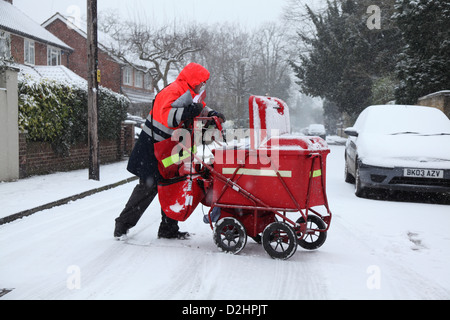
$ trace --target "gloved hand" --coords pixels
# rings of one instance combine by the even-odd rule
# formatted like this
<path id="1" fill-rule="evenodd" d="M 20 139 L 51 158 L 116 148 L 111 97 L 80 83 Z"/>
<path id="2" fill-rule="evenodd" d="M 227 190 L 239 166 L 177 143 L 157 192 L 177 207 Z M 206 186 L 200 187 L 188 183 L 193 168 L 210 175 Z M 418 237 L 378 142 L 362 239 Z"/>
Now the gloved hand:
<path id="1" fill-rule="evenodd" d="M 208 113 L 208 117 L 211 117 L 215 116 L 221 119 L 221 122 L 224 123 L 226 122 L 226 117 L 221 113 L 214 110 L 213 110 Z"/>
<path id="2" fill-rule="evenodd" d="M 199 103 L 194 103 L 189 106 L 185 108 L 181 119 L 184 121 L 198 117 L 201 113 L 203 109 L 203 104 Z"/>

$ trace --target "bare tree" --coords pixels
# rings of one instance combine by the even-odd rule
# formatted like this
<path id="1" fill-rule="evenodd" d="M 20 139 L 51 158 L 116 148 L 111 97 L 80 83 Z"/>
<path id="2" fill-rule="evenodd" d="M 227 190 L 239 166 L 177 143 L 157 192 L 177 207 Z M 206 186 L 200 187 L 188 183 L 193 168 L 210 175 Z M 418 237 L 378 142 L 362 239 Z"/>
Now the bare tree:
<path id="1" fill-rule="evenodd" d="M 131 29 L 130 39 L 133 50 L 138 54 L 140 59 L 153 63 L 153 68 L 150 69 L 156 90 L 159 92 L 161 89 L 159 85 L 160 81 L 163 81 L 163 87 L 167 86 L 169 82 L 168 76 L 171 69 L 175 68 L 179 69 L 179 64 L 184 61 L 185 56 L 192 53 L 197 52 L 203 49 L 205 45 L 198 36 L 198 30 L 200 29 L 195 26 L 175 27 L 164 26 L 159 28 L 153 28 L 147 25 L 143 25 L 135 24 Z"/>
<path id="2" fill-rule="evenodd" d="M 256 31 L 247 31 L 237 24 L 222 24 L 199 26 L 194 24 L 184 25 L 173 24 L 159 27 L 140 22 L 122 23 L 112 14 L 102 20 L 108 24 L 102 28 L 118 41 L 116 53 L 125 61 L 132 63 L 136 61 L 146 62 L 153 79 L 153 85 L 158 92 L 170 82 L 186 63 L 193 61 L 203 65 L 212 73 L 208 85 L 206 101 L 210 107 L 223 111 L 229 119 L 239 120 L 239 125 L 245 125 L 242 119 L 248 119 L 248 110 L 247 101 L 251 94 L 264 95 L 268 93 L 286 100 L 289 96 L 290 84 L 290 68 L 288 62 L 290 49 L 289 42 L 284 35 L 286 30 L 275 24 L 269 24 Z"/>
<path id="3" fill-rule="evenodd" d="M 188 26 L 178 26 L 174 23 L 173 25 L 155 26 L 137 21 L 127 22 L 122 22 L 117 14 L 111 12 L 107 12 L 102 15 L 101 29 L 115 40 L 109 46 L 109 50 L 119 57 L 125 62 L 131 65 L 140 64 L 144 61 L 149 62 L 148 69 L 152 77 L 152 83 L 157 92 L 169 84 L 170 70 L 176 70 L 180 71 L 180 65 L 184 62 L 187 55 L 201 50 L 205 47 L 205 43 L 199 35 L 200 28 L 192 24 Z"/>
<path id="4" fill-rule="evenodd" d="M 253 41 L 254 52 L 255 56 L 252 77 L 252 86 L 257 90 L 256 94 L 270 94 L 286 100 L 289 98 L 290 80 L 290 75 L 291 71 L 289 61 L 293 57 L 292 49 L 289 44 L 285 28 L 275 23 L 269 23 L 260 28 L 255 34 Z"/>

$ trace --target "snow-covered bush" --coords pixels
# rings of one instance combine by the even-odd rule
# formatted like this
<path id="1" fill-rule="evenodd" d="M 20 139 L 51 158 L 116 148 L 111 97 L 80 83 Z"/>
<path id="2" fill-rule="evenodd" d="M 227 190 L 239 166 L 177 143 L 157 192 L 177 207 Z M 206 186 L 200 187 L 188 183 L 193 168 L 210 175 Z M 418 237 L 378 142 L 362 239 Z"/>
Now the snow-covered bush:
<path id="1" fill-rule="evenodd" d="M 50 142 L 58 153 L 67 153 L 73 144 L 81 142 L 87 142 L 88 134 L 88 112 L 87 87 L 79 84 L 75 85 L 62 82 L 43 80 L 38 82 L 26 77 L 19 82 L 19 129 L 28 131 L 27 140 L 32 141 Z M 128 99 L 107 89 L 100 87 L 99 92 L 99 140 L 112 140 L 120 137 L 121 127 L 121 122 L 126 119 L 126 113 L 129 103 Z"/>

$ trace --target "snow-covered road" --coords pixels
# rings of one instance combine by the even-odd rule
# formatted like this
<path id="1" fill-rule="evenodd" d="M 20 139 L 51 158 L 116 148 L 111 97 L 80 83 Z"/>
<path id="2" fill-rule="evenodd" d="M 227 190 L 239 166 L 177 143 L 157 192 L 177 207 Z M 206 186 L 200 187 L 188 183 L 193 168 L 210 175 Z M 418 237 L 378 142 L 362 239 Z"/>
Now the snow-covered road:
<path id="1" fill-rule="evenodd" d="M 202 222 L 202 207 L 198 209 L 187 222 L 180 224 L 182 229 L 194 234 L 190 241 L 159 240 L 156 236 L 160 218 L 158 201 L 154 202 L 137 226 L 129 234 L 131 239 L 128 244 L 113 240 L 114 220 L 121 211 L 136 183 L 131 183 L 66 205 L 41 212 L 29 217 L 0 227 L 0 289 L 14 289 L 0 299 L 221 299 L 225 300 L 262 299 L 450 299 L 450 205 L 372 200 L 355 198 L 352 186 L 343 181 L 344 146 L 333 146 L 328 162 L 328 196 L 334 219 L 325 245 L 317 251 L 309 252 L 300 248 L 289 261 L 273 261 L 259 245 L 250 240 L 242 252 L 235 256 L 219 252 L 213 242 L 211 229 Z"/>

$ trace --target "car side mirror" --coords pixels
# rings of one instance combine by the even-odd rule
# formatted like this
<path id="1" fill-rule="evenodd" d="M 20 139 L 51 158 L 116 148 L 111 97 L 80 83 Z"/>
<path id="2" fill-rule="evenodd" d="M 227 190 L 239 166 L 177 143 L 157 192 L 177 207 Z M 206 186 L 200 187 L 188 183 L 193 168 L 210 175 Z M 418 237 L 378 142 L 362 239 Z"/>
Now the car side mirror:
<path id="1" fill-rule="evenodd" d="M 355 128 L 351 127 L 344 130 L 346 131 L 343 132 L 349 136 L 358 137 L 359 135 L 358 131 Z"/>

